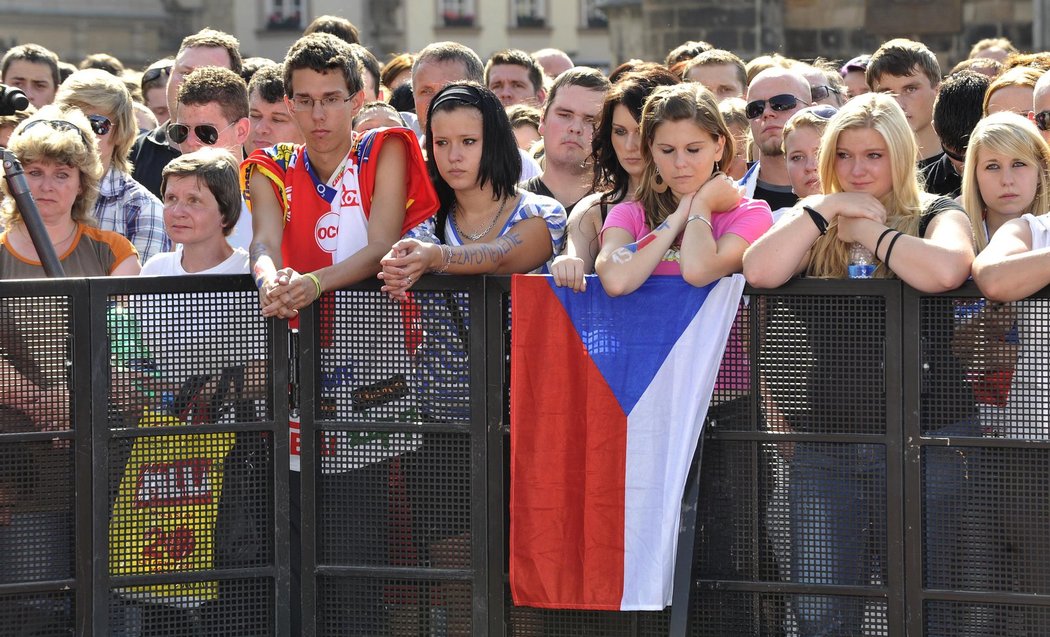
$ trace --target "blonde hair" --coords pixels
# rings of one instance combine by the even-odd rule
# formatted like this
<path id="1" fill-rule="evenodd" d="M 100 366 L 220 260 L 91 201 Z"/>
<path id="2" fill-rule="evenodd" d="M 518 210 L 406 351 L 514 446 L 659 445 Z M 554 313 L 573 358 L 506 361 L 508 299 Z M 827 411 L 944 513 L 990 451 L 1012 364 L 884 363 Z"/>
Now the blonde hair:
<path id="1" fill-rule="evenodd" d="M 821 117 L 811 110 L 807 108 L 799 111 L 792 115 L 785 124 L 782 130 L 782 150 L 786 155 L 787 149 L 787 139 L 790 134 L 801 128 L 807 127 L 815 129 L 821 136 L 829 123 L 829 119 Z"/>
<path id="2" fill-rule="evenodd" d="M 962 175 L 962 202 L 974 230 L 976 248 L 978 252 L 987 246 L 988 240 L 983 229 L 985 205 L 976 176 L 978 168 L 978 153 L 984 150 L 1023 160 L 1037 167 L 1038 183 L 1034 198 L 1025 209 L 1024 213 L 1041 214 L 1050 210 L 1050 147 L 1032 122 L 1024 117 L 1012 112 L 1000 112 L 988 116 L 980 121 L 971 133 Z"/>
<path id="3" fill-rule="evenodd" d="M 132 171 L 129 154 L 136 137 L 138 129 L 134 116 L 133 101 L 130 93 L 122 80 L 104 71 L 96 69 L 85 69 L 74 72 L 60 85 L 54 103 L 64 106 L 70 106 L 82 110 L 98 110 L 108 114 L 113 125 L 109 135 L 113 136 L 113 154 L 111 166 L 129 175 Z"/>
<path id="4" fill-rule="evenodd" d="M 43 108 L 34 116 L 21 123 L 12 134 L 8 148 L 19 160 L 23 166 L 37 162 L 49 162 L 67 165 L 78 169 L 80 176 L 80 195 L 73 203 L 71 216 L 74 221 L 87 225 L 96 225 L 93 213 L 99 190 L 99 183 L 102 177 L 102 164 L 99 158 L 97 142 L 86 117 L 81 111 L 70 107 L 62 108 L 52 104 Z M 5 179 L 0 181 L 6 197 L 0 207 L 0 222 L 8 228 L 21 221 L 21 214 L 16 206 Z M 66 121 L 76 127 L 80 132 L 71 129 L 54 127 L 46 121 Z M 41 120 L 45 122 L 34 125 Z"/>
<path id="5" fill-rule="evenodd" d="M 1033 90 L 1043 73 L 1043 71 L 1038 69 L 1022 66 L 1018 66 L 1005 71 L 996 78 L 992 82 L 985 91 L 982 108 L 983 114 L 987 116 L 989 103 L 992 96 L 998 90 L 1009 87 L 1026 87 Z"/>
<path id="6" fill-rule="evenodd" d="M 885 142 L 889 156 L 892 181 L 892 190 L 880 199 L 887 212 L 886 225 L 908 235 L 916 236 L 924 204 L 934 197 L 924 194 L 916 165 L 917 143 L 903 111 L 894 98 L 884 93 L 867 93 L 854 98 L 845 104 L 829 122 L 822 138 L 818 158 L 819 172 L 824 194 L 846 192 L 839 181 L 835 167 L 839 135 L 844 131 L 867 128 L 877 131 Z M 821 277 L 843 277 L 847 273 L 849 245 L 837 239 L 837 223 L 833 220 L 826 235 L 819 238 L 812 248 L 807 275 Z M 895 275 L 880 263 L 875 273 L 876 277 L 889 278 Z"/>
<path id="7" fill-rule="evenodd" d="M 663 123 L 689 120 L 711 135 L 717 143 L 720 137 L 724 142 L 722 156 L 716 163 L 716 170 L 726 171 L 734 158 L 734 142 L 733 137 L 719 111 L 719 107 L 712 93 L 701 85 L 693 83 L 684 83 L 675 85 L 658 87 L 650 96 L 644 105 L 640 122 L 641 150 L 644 166 L 636 196 L 645 211 L 646 221 L 650 228 L 654 229 L 675 211 L 678 204 L 672 191 L 668 188 L 662 194 L 652 190 L 651 181 L 656 174 L 656 167 L 651 148 L 657 128 Z"/>

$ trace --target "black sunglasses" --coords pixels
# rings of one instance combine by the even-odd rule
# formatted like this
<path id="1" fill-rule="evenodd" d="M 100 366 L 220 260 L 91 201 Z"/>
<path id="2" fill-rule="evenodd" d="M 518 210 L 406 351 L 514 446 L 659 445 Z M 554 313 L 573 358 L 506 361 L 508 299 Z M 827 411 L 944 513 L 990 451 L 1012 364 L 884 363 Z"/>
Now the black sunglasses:
<path id="1" fill-rule="evenodd" d="M 835 87 L 828 85 L 824 85 L 820 86 L 813 86 L 811 89 L 811 101 L 816 102 L 826 98 L 832 93 L 839 95 L 841 94 L 841 90 Z"/>
<path id="2" fill-rule="evenodd" d="M 825 104 L 821 104 L 819 105 L 811 106 L 801 109 L 792 115 L 792 120 L 804 113 L 812 114 L 823 120 L 830 120 L 838 111 L 837 107 Z"/>
<path id="3" fill-rule="evenodd" d="M 784 112 L 792 110 L 800 103 L 808 105 L 810 104 L 790 94 L 779 94 L 771 97 L 766 100 L 755 100 L 747 103 L 745 110 L 745 114 L 748 119 L 755 119 L 759 117 L 764 113 L 767 102 L 772 110 L 776 112 Z"/>
<path id="4" fill-rule="evenodd" d="M 64 120 L 54 120 L 36 119 L 28 122 L 22 130 L 24 132 L 29 130 L 39 124 L 46 124 L 55 130 L 61 131 L 65 130 L 74 131 L 78 134 L 88 149 L 92 147 L 88 141 L 83 131 L 77 126 L 71 122 Z"/>
<path id="5" fill-rule="evenodd" d="M 101 115 L 89 115 L 88 118 L 94 133 L 99 136 L 106 136 L 112 129 L 112 123 L 110 119 Z"/>
<path id="6" fill-rule="evenodd" d="M 193 127 L 192 130 L 199 141 L 206 145 L 214 145 L 222 133 L 236 123 L 235 121 L 221 131 L 214 126 L 209 124 L 198 125 Z M 171 123 L 166 130 L 168 138 L 176 143 L 181 144 L 187 140 L 191 129 L 188 125 L 176 123 Z"/>
<path id="7" fill-rule="evenodd" d="M 1044 110 L 1034 115 L 1034 120 L 1038 128 L 1043 131 L 1050 131 L 1050 111 Z"/>
<path id="8" fill-rule="evenodd" d="M 965 156 L 966 148 L 962 149 L 962 154 L 957 153 L 951 150 L 942 144 L 941 147 L 943 152 L 951 159 L 957 161 L 955 162 L 964 163 L 965 161 Z"/>
<path id="9" fill-rule="evenodd" d="M 158 79 L 163 75 L 168 76 L 173 66 L 169 65 L 167 66 L 163 66 L 150 69 L 143 73 L 140 84 L 152 82 Z"/>

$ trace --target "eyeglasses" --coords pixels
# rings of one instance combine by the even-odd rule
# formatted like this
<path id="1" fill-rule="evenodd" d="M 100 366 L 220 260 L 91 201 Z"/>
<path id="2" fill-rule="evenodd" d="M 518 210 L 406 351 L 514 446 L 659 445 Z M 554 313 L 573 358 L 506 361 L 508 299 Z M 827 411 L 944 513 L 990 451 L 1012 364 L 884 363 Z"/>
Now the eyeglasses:
<path id="1" fill-rule="evenodd" d="M 55 130 L 60 131 L 68 130 L 69 131 L 74 131 L 80 136 L 86 148 L 90 149 L 91 145 L 88 141 L 83 131 L 77 126 L 71 122 L 64 120 L 54 120 L 36 119 L 28 122 L 22 130 L 23 133 L 29 130 L 39 124 L 46 124 Z"/>
<path id="2" fill-rule="evenodd" d="M 796 108 L 799 103 L 808 105 L 810 104 L 790 94 L 781 94 L 770 97 L 768 100 L 755 100 L 747 103 L 745 110 L 745 114 L 748 119 L 755 119 L 759 117 L 764 113 L 767 102 L 772 110 L 776 112 L 783 112 L 790 111 Z"/>
<path id="3" fill-rule="evenodd" d="M 823 85 L 821 86 L 815 86 L 811 87 L 811 101 L 816 102 L 829 97 L 832 92 L 837 95 L 841 95 L 841 89 L 827 85 Z"/>
<path id="4" fill-rule="evenodd" d="M 234 125 L 237 122 L 233 122 L 220 131 L 214 126 L 209 124 L 205 124 L 194 126 L 192 130 L 199 141 L 206 145 L 214 145 L 218 140 L 220 135 Z M 184 142 L 188 139 L 191 128 L 187 125 L 178 123 L 173 123 L 168 126 L 166 130 L 167 136 L 176 143 L 180 144 Z"/>
<path id="5" fill-rule="evenodd" d="M 942 144 L 941 147 L 945 155 L 946 155 L 951 159 L 957 162 L 961 163 L 965 163 L 965 156 L 966 148 L 962 149 L 962 154 L 957 153 L 951 150 Z"/>
<path id="6" fill-rule="evenodd" d="M 343 97 L 341 96 L 327 96 L 317 99 L 304 96 L 296 96 L 291 100 L 292 106 L 292 110 L 296 112 L 312 112 L 316 104 L 320 104 L 323 110 L 327 111 L 351 100 L 352 96 Z"/>
<path id="7" fill-rule="evenodd" d="M 825 104 L 811 106 L 801 109 L 791 116 L 794 119 L 804 113 L 811 114 L 823 120 L 830 120 L 838 112 L 838 108 Z"/>
<path id="8" fill-rule="evenodd" d="M 1050 131 L 1050 111 L 1044 110 L 1034 115 L 1034 120 L 1038 128 L 1043 131 Z"/>
<path id="9" fill-rule="evenodd" d="M 163 75 L 168 76 L 173 66 L 169 65 L 148 69 L 142 76 L 140 84 L 144 84 L 152 82 L 158 79 Z"/>
<path id="10" fill-rule="evenodd" d="M 89 115 L 88 120 L 90 121 L 91 127 L 94 133 L 99 136 L 105 136 L 112 130 L 112 123 L 110 119 L 101 115 Z"/>

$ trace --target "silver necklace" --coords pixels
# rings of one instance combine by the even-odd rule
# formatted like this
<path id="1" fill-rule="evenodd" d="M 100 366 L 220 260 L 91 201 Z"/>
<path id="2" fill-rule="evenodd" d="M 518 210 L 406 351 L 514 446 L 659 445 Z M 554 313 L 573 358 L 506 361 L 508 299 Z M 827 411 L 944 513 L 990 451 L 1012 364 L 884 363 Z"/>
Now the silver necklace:
<path id="1" fill-rule="evenodd" d="M 504 197 L 498 210 L 487 227 L 483 230 L 475 234 L 467 233 L 461 230 L 456 220 L 456 213 L 458 209 L 457 203 L 453 202 L 450 214 L 452 225 L 458 235 L 474 242 L 478 241 L 482 237 L 488 234 L 494 227 L 504 210 L 510 197 Z"/>

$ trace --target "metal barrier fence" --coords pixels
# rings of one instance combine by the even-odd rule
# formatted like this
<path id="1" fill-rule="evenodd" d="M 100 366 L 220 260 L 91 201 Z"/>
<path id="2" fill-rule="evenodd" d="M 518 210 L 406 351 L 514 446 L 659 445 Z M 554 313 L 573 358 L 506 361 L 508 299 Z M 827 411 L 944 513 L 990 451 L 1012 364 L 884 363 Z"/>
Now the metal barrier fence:
<path id="1" fill-rule="evenodd" d="M 254 287 L 248 277 L 91 279 L 0 283 L 0 609 L 0 635 L 668 635 L 1050 635 L 1050 344 L 1050 295 L 1008 305 L 986 304 L 972 285 L 939 297 L 919 294 L 895 281 L 798 281 L 776 290 L 749 290 L 723 368 L 737 379 L 713 398 L 699 468 L 684 497 L 696 501 L 695 554 L 682 542 L 674 608 L 648 613 L 553 611 L 514 607 L 507 588 L 509 450 L 508 377 L 511 302 L 507 277 L 424 279 L 409 305 L 392 304 L 372 284 L 330 294 L 302 316 L 298 341 L 290 341 L 286 323 L 259 317 Z M 286 434 L 288 420 L 299 420 L 300 436 Z"/>

